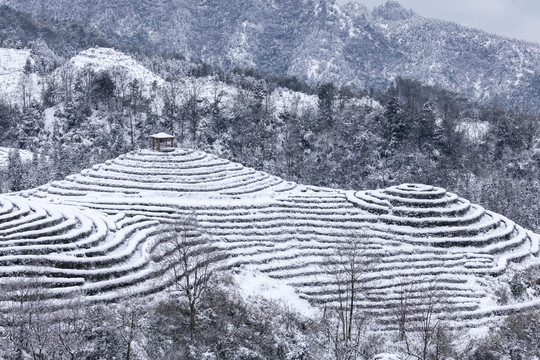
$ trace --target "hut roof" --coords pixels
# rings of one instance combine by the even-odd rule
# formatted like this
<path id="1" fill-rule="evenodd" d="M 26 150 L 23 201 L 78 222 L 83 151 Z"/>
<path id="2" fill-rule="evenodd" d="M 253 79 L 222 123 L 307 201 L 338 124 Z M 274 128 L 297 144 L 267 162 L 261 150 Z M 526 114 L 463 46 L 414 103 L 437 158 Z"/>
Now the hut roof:
<path id="1" fill-rule="evenodd" d="M 168 139 L 175 138 L 175 136 L 167 134 L 163 132 L 161 132 L 156 134 L 150 135 L 151 138 L 164 139 Z"/>

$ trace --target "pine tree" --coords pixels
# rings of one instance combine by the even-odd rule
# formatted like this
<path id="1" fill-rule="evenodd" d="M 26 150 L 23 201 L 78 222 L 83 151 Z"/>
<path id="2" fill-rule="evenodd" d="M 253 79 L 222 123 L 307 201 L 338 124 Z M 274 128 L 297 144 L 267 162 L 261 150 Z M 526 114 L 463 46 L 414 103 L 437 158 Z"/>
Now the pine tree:
<path id="1" fill-rule="evenodd" d="M 21 160 L 20 153 L 18 149 L 11 149 L 8 155 L 8 176 L 7 174 L 9 184 L 8 189 L 9 192 L 15 192 L 23 190 L 23 165 Z"/>
<path id="2" fill-rule="evenodd" d="M 91 97 L 94 102 L 96 107 L 100 103 L 107 104 L 113 99 L 115 92 L 115 85 L 109 72 L 107 71 L 103 71 L 96 75 L 92 80 L 91 89 Z"/>
<path id="3" fill-rule="evenodd" d="M 333 110 L 336 90 L 334 84 L 330 82 L 331 83 L 324 83 L 319 85 L 317 90 L 318 92 L 318 102 L 320 122 L 323 131 L 329 128 L 333 123 L 334 118 L 334 114 Z"/>
<path id="4" fill-rule="evenodd" d="M 393 96 L 386 105 L 385 116 L 388 125 L 387 134 L 386 132 L 387 149 L 389 153 L 393 153 L 399 148 L 406 136 L 406 127 L 403 120 L 403 116 L 401 106 L 397 98 Z"/>
<path id="5" fill-rule="evenodd" d="M 39 186 L 45 184 L 51 180 L 51 171 L 49 161 L 46 156 L 40 155 L 39 155 L 35 158 L 37 158 L 37 167 L 33 168 L 36 170 L 35 177 L 34 182 L 35 180 L 35 185 L 33 186 Z"/>
<path id="6" fill-rule="evenodd" d="M 416 125 L 416 135 L 419 148 L 421 151 L 426 153 L 430 158 L 434 149 L 434 145 L 436 137 L 436 121 L 432 102 L 427 102 L 423 107 Z"/>

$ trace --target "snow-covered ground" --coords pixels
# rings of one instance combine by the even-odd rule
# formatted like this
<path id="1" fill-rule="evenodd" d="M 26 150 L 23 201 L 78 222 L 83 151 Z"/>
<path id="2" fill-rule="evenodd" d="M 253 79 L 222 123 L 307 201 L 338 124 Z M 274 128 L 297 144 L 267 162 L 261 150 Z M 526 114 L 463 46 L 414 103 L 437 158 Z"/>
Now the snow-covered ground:
<path id="1" fill-rule="evenodd" d="M 491 125 L 487 122 L 478 120 L 470 119 L 464 119 L 457 125 L 456 130 L 465 134 L 468 139 L 472 141 L 481 141 L 485 137 Z"/>
<path id="2" fill-rule="evenodd" d="M 33 269 L 47 282 L 51 292 L 60 299 L 82 289 L 94 301 L 116 298 L 126 293 L 154 292 L 167 286 L 168 273 L 158 263 L 168 259 L 151 257 L 151 250 L 163 230 L 159 225 L 164 221 L 177 221 L 194 214 L 201 230 L 218 250 L 229 256 L 215 266 L 240 270 L 235 277 L 245 298 L 267 297 L 309 316 L 316 313 L 318 304 L 337 305 L 337 282 L 343 269 L 328 260 L 337 259 L 336 249 L 358 244 L 366 265 L 360 276 L 362 295 L 357 304 L 380 321 L 382 329 L 393 329 L 401 299 L 407 295 L 411 312 L 422 310 L 426 294 L 436 294 L 441 300 L 436 310 L 439 317 L 456 326 L 476 327 L 516 309 L 538 305 L 539 301 L 533 294 L 503 306 L 497 304 L 496 289 L 509 280 L 511 274 L 538 262 L 538 235 L 529 232 L 501 216 L 437 187 L 409 184 L 378 190 L 360 192 L 336 190 L 295 184 L 200 151 L 179 149 L 169 153 L 141 150 L 129 153 L 53 183 L 15 195 L 0 197 L 0 275 L 2 282 L 17 279 Z M 23 261 L 24 267 L 11 265 Z"/>
<path id="3" fill-rule="evenodd" d="M 306 300 L 301 298 L 294 288 L 279 280 L 270 277 L 262 272 L 255 270 L 247 270 L 243 269 L 233 276 L 242 291 L 243 297 L 252 301 L 256 301 L 258 297 L 274 301 L 283 306 L 307 317 L 314 317 L 320 313 L 320 309 L 313 306 Z"/>
<path id="4" fill-rule="evenodd" d="M 6 167 L 8 164 L 8 158 L 10 150 L 13 150 L 10 148 L 4 147 L 0 147 L 0 167 Z M 33 156 L 33 153 L 27 150 L 19 150 L 20 158 L 21 156 L 21 161 L 26 162 L 31 161 Z"/>
<path id="5" fill-rule="evenodd" d="M 25 83 L 26 90 L 32 100 L 36 100 L 40 98 L 40 88 L 39 84 L 40 80 L 36 74 L 29 74 L 26 78 L 24 75 L 24 68 L 28 59 L 30 59 L 31 50 L 24 50 L 0 48 L 0 100 L 11 105 L 20 105 L 23 103 L 22 96 L 22 83 Z"/>
<path id="6" fill-rule="evenodd" d="M 71 65 L 80 70 L 88 67 L 97 72 L 105 70 L 108 71 L 123 71 L 123 74 L 118 74 L 126 77 L 127 82 L 136 79 L 149 88 L 154 83 L 160 86 L 164 84 L 164 80 L 143 66 L 132 57 L 114 49 L 97 47 L 85 50 L 79 53 L 68 61 L 67 66 Z"/>

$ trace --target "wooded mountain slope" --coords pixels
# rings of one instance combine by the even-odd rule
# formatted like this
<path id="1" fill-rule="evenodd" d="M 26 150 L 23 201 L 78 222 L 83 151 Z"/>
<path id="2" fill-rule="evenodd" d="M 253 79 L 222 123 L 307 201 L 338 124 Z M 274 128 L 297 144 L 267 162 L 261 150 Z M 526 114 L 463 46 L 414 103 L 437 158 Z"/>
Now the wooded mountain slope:
<path id="1" fill-rule="evenodd" d="M 326 81 L 351 82 L 364 89 L 387 84 L 389 80 L 399 76 L 411 78 L 438 85 L 481 100 L 499 99 L 508 103 L 538 109 L 535 99 L 540 93 L 540 45 L 501 37 L 448 22 L 425 18 L 405 9 L 393 0 L 371 11 L 359 4 L 340 7 L 333 0 L 273 1 L 247 0 L 163 1 L 129 0 L 111 1 L 25 0 L 4 0 L 5 4 L 40 17 L 74 20 L 95 27 L 137 48 L 179 52 L 188 57 L 200 58 L 226 68 L 237 66 L 254 68 L 268 73 L 296 75 L 313 83 Z"/>

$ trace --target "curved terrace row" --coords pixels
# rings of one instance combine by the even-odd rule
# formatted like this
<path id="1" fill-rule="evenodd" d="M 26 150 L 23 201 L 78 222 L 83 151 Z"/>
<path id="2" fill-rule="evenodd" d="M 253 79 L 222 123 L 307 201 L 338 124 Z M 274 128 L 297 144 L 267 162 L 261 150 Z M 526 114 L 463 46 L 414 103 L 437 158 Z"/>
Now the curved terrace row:
<path id="1" fill-rule="evenodd" d="M 262 271 L 295 287 L 301 296 L 315 303 L 334 305 L 337 293 L 336 275 L 343 271 L 339 266 L 328 266 L 328 259 L 335 259 L 336 249 L 346 249 L 353 241 L 360 245 L 362 257 L 369 265 L 361 275 L 361 285 L 364 295 L 358 304 L 390 326 L 406 287 L 412 309 L 421 307 L 425 291 L 436 293 L 443 300 L 438 310 L 443 316 L 481 320 L 485 318 L 484 308 L 493 303 L 492 282 L 507 271 L 508 262 L 534 258 L 538 252 L 538 236 L 522 228 L 511 221 L 440 188 L 416 184 L 406 184 L 379 190 L 357 192 L 298 185 L 199 151 L 179 149 L 169 152 L 143 150 L 132 152 L 57 182 L 26 192 L 31 202 L 19 195 L 0 198 L 0 273 L 27 277 L 29 264 L 38 274 L 37 253 L 41 256 L 40 271 L 64 282 L 56 296 L 80 289 L 96 300 L 110 298 L 129 288 L 142 292 L 158 292 L 167 285 L 161 280 L 164 270 L 152 255 L 156 242 L 163 237 L 161 222 L 178 220 L 194 214 L 202 231 L 230 256 L 219 265 L 226 268 L 247 267 Z"/>

